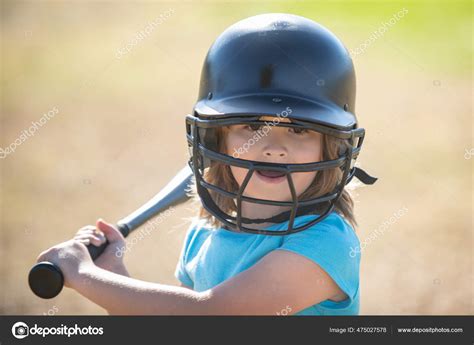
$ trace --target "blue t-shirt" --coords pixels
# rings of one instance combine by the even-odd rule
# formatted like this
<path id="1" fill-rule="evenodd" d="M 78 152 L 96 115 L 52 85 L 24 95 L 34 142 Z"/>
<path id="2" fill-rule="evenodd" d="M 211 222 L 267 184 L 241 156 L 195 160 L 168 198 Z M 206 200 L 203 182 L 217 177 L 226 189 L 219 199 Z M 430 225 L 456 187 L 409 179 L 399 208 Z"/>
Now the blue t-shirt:
<path id="1" fill-rule="evenodd" d="M 287 250 L 303 256 L 317 263 L 336 283 L 349 296 L 345 300 L 338 302 L 326 300 L 300 311 L 293 315 L 357 315 L 359 311 L 359 277 L 360 251 L 353 250 L 359 246 L 359 241 L 352 227 L 336 212 L 332 212 L 328 217 L 308 229 L 293 234 L 281 236 L 275 236 L 259 234 L 237 233 L 221 228 L 215 229 L 207 227 L 204 219 L 195 219 L 187 231 L 177 267 L 174 274 L 182 283 L 199 292 L 207 290 L 238 274 L 252 266 L 273 250 Z M 306 215 L 295 218 L 294 228 L 305 224 L 310 220 L 315 219 L 316 215 Z M 268 226 L 267 230 L 285 230 L 289 221 Z"/>

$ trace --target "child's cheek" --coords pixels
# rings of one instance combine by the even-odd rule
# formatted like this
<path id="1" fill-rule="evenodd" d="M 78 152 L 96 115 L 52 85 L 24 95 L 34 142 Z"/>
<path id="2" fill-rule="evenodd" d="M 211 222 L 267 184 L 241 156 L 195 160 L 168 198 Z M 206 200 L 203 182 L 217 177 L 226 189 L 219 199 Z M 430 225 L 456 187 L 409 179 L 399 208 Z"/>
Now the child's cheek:
<path id="1" fill-rule="evenodd" d="M 298 195 L 302 194 L 312 183 L 317 173 L 318 172 L 303 172 L 301 173 L 293 173 L 292 176 L 295 183 Z"/>
<path id="2" fill-rule="evenodd" d="M 252 142 L 248 140 L 244 140 L 246 137 L 238 136 L 228 137 L 226 148 L 227 146 L 227 155 L 228 155 L 234 158 L 248 160 L 255 160 L 252 157 L 252 152 L 254 152 L 254 146 Z"/>
<path id="3" fill-rule="evenodd" d="M 233 175 L 239 186 L 241 186 L 248 172 L 248 170 L 246 169 L 233 166 L 231 166 L 231 171 Z"/>
<path id="4" fill-rule="evenodd" d="M 312 163 L 321 161 L 321 155 L 320 148 L 316 145 L 301 145 L 295 150 L 294 151 L 295 161 L 301 164 L 302 163 Z"/>

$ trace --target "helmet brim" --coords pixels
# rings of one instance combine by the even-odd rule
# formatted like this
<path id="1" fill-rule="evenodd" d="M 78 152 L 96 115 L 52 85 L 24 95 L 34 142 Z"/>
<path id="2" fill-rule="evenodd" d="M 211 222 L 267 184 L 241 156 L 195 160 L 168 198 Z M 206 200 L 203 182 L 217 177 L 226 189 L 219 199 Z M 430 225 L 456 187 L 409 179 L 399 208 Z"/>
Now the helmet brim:
<path id="1" fill-rule="evenodd" d="M 303 98 L 298 98 L 286 96 L 254 94 L 215 99 L 202 99 L 195 104 L 194 111 L 198 115 L 204 117 L 216 117 L 220 118 L 236 116 L 249 115 L 255 116 L 257 114 L 272 116 L 281 116 L 311 122 L 341 130 L 350 130 L 356 128 L 357 122 L 355 115 L 335 105 L 322 102 L 317 103 Z"/>

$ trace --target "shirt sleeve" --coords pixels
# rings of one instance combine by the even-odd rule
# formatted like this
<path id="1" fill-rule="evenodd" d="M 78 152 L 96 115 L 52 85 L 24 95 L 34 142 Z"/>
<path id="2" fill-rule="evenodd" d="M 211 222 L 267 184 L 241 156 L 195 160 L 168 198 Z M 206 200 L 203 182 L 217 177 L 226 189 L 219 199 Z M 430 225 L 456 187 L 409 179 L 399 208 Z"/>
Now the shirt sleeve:
<path id="1" fill-rule="evenodd" d="M 327 300 L 321 303 L 329 306 L 340 307 L 349 307 L 354 301 L 358 292 L 359 286 L 359 274 L 360 258 L 359 241 L 352 227 L 337 214 L 336 216 L 330 216 L 324 220 L 306 230 L 294 234 L 286 235 L 282 245 L 277 250 L 287 250 L 303 256 L 311 260 L 320 266 L 349 297 L 345 301 L 336 302 Z"/>
<path id="2" fill-rule="evenodd" d="M 189 250 L 189 245 L 197 223 L 193 222 L 187 231 L 184 240 L 183 244 L 178 261 L 174 274 L 174 275 L 180 282 L 192 289 L 194 285 L 193 281 L 187 272 L 185 266 L 187 257 Z"/>

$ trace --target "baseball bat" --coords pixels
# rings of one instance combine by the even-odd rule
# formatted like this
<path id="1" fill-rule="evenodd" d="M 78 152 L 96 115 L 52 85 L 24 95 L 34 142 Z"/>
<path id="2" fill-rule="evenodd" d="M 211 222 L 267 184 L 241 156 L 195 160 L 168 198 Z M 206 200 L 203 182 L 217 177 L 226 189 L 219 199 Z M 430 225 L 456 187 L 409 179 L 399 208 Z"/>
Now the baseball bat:
<path id="1" fill-rule="evenodd" d="M 141 226 L 145 222 L 171 207 L 181 204 L 189 199 L 186 190 L 190 184 L 193 173 L 189 165 L 186 165 L 160 192 L 142 206 L 132 213 L 117 222 L 117 227 L 124 237 L 128 237 L 129 233 Z M 52 263 L 44 261 L 38 263 L 30 270 L 28 278 L 29 285 L 34 294 L 41 298 L 48 299 L 55 297 L 61 292 L 64 284 L 64 277 L 60 269 Z M 107 240 L 105 243 L 98 247 L 91 244 L 86 246 L 93 260 L 99 257 L 108 244 Z"/>

